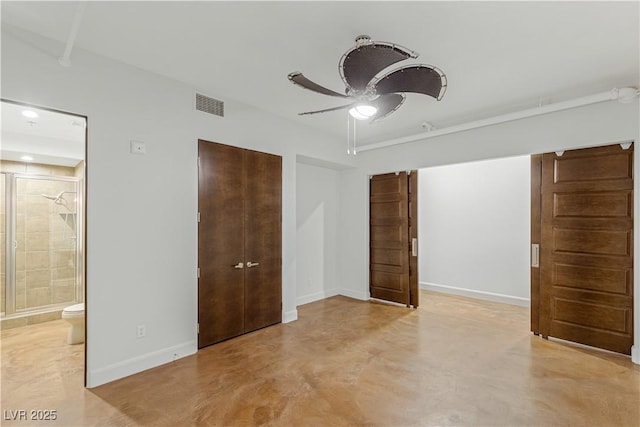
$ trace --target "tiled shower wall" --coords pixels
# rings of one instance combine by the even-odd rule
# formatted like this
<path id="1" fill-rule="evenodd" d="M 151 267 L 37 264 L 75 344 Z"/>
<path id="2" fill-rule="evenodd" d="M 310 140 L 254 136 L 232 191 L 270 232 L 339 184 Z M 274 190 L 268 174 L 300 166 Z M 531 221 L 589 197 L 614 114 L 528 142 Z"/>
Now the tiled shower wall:
<path id="1" fill-rule="evenodd" d="M 16 252 L 16 310 L 29 309 L 53 304 L 74 302 L 76 297 L 76 211 L 75 194 L 66 194 L 66 207 L 45 198 L 41 194 L 56 195 L 63 191 L 76 191 L 75 182 L 29 179 L 17 179 Z M 2 161 L 0 165 L 1 171 L 56 176 L 77 176 L 82 173 L 83 167 L 70 168 L 57 166 Z M 4 293 L 5 289 L 5 231 L 4 227 L 5 213 L 1 212 L 2 218 L 1 241 L 2 276 L 2 309 L 5 309 Z M 28 324 L 59 318 L 59 312 L 54 314 L 32 316 L 20 322 L 12 321 L 18 326 L 22 323 Z M 8 327 L 7 322 L 3 322 L 3 328 Z"/>

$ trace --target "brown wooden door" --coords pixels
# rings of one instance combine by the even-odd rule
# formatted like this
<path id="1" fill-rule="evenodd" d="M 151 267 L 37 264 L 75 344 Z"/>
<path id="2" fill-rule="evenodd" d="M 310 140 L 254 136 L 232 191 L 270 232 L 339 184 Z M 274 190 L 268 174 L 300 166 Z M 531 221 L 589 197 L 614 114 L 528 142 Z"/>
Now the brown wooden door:
<path id="1" fill-rule="evenodd" d="M 541 211 L 539 330 L 540 335 L 556 337 L 630 355 L 633 333 L 633 261 L 633 147 L 625 150 L 618 145 L 604 147 L 567 151 L 561 156 L 551 153 L 542 155 L 541 182 Z"/>
<path id="2" fill-rule="evenodd" d="M 199 199 L 198 256 L 199 274 L 198 297 L 199 347 L 210 345 L 281 321 L 281 157 L 205 141 L 199 141 Z"/>
<path id="3" fill-rule="evenodd" d="M 245 332 L 247 332 L 280 322 L 282 317 L 281 304 L 282 299 L 281 272 L 282 259 L 281 240 L 281 208 L 282 204 L 281 185 L 281 157 L 253 151 L 245 150 L 245 208 L 244 219 L 245 259 L 246 263 L 245 274 Z"/>
<path id="4" fill-rule="evenodd" d="M 203 347 L 242 334 L 244 330 L 244 269 L 233 267 L 239 263 L 244 263 L 244 229 L 243 164 L 243 149 L 199 140 L 199 183 L 198 206 L 200 217 L 198 228 L 198 263 L 200 271 L 198 294 L 199 307 L 198 314 L 199 329 L 198 346 Z"/>
<path id="5" fill-rule="evenodd" d="M 405 172 L 378 175 L 371 177 L 370 184 L 370 291 L 371 297 L 404 304 L 418 306 L 416 262 L 411 252 L 412 237 L 417 235 L 417 221 L 413 220 L 413 228 L 410 229 L 410 216 L 417 214 L 417 192 L 413 192 L 411 199 L 415 202 L 410 207 L 410 188 L 417 189 L 417 172 L 409 174 Z"/>

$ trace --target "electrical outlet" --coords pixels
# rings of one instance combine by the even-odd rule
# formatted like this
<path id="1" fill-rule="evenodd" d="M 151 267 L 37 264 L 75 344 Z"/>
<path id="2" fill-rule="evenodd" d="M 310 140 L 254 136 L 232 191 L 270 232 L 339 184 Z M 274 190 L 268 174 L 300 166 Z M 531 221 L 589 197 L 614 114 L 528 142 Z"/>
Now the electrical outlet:
<path id="1" fill-rule="evenodd" d="M 144 325 L 138 325 L 137 328 L 137 338 L 142 338 L 146 336 L 146 326 Z"/>

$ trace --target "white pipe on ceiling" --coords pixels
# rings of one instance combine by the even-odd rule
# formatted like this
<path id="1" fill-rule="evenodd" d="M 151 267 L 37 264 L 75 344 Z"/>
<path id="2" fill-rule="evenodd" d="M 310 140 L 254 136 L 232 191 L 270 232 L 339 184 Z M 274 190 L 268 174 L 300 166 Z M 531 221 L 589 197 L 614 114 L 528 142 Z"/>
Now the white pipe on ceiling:
<path id="1" fill-rule="evenodd" d="M 71 66 L 70 56 L 73 47 L 86 5 L 86 1 L 80 1 L 77 5 L 73 20 L 69 34 L 67 40 L 65 48 L 63 55 L 59 58 L 58 62 L 63 66 L 67 67 Z"/>
<path id="2" fill-rule="evenodd" d="M 559 111 L 570 109 L 592 104 L 615 100 L 624 103 L 632 102 L 639 95 L 640 91 L 636 88 L 629 87 L 621 89 L 615 88 L 608 91 L 592 95 L 515 112 L 480 120 L 469 122 L 440 129 L 361 146 L 358 150 L 360 152 L 374 150 L 386 147 L 402 144 L 483 127 Z"/>

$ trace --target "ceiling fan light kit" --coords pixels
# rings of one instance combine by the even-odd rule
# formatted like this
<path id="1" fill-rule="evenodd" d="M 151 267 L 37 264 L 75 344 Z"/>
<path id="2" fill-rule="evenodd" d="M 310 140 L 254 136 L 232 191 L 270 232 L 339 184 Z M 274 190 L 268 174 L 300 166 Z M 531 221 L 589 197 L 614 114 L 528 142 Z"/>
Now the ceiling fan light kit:
<path id="1" fill-rule="evenodd" d="M 308 79 L 300 72 L 292 72 L 287 76 L 291 82 L 304 88 L 321 94 L 351 100 L 348 104 L 325 109 L 299 113 L 299 115 L 308 115 L 346 109 L 354 119 L 374 122 L 382 119 L 395 111 L 404 103 L 407 92 L 427 95 L 439 100 L 443 98 L 447 85 L 446 75 L 439 69 L 425 64 L 407 65 L 382 73 L 390 66 L 404 60 L 418 58 L 418 53 L 393 43 L 372 41 L 368 35 L 361 35 L 355 38 L 356 45 L 343 54 L 339 62 L 339 73 L 345 85 L 344 94 L 331 90 Z M 355 153 L 355 121 L 353 125 L 354 136 L 352 144 L 348 140 L 348 153 Z"/>
<path id="2" fill-rule="evenodd" d="M 374 105 L 366 104 L 360 104 L 355 106 L 349 110 L 349 114 L 354 118 L 358 120 L 366 120 L 372 117 L 377 113 L 377 109 Z"/>
<path id="3" fill-rule="evenodd" d="M 356 45 L 343 54 L 339 62 L 339 73 L 345 85 L 344 94 L 328 89 L 308 79 L 300 72 L 289 73 L 288 77 L 291 82 L 309 90 L 326 95 L 351 100 L 349 104 L 326 109 L 299 113 L 301 115 L 306 115 L 346 109 L 355 113 L 363 106 L 375 107 L 376 111 L 368 116 L 372 121 L 380 120 L 398 109 L 403 103 L 408 92 L 428 95 L 438 100 L 442 99 L 447 85 L 446 76 L 439 68 L 423 64 L 402 66 L 382 74 L 381 73 L 390 66 L 404 60 L 418 58 L 418 53 L 393 43 L 372 41 L 369 36 L 361 35 L 355 39 Z"/>

